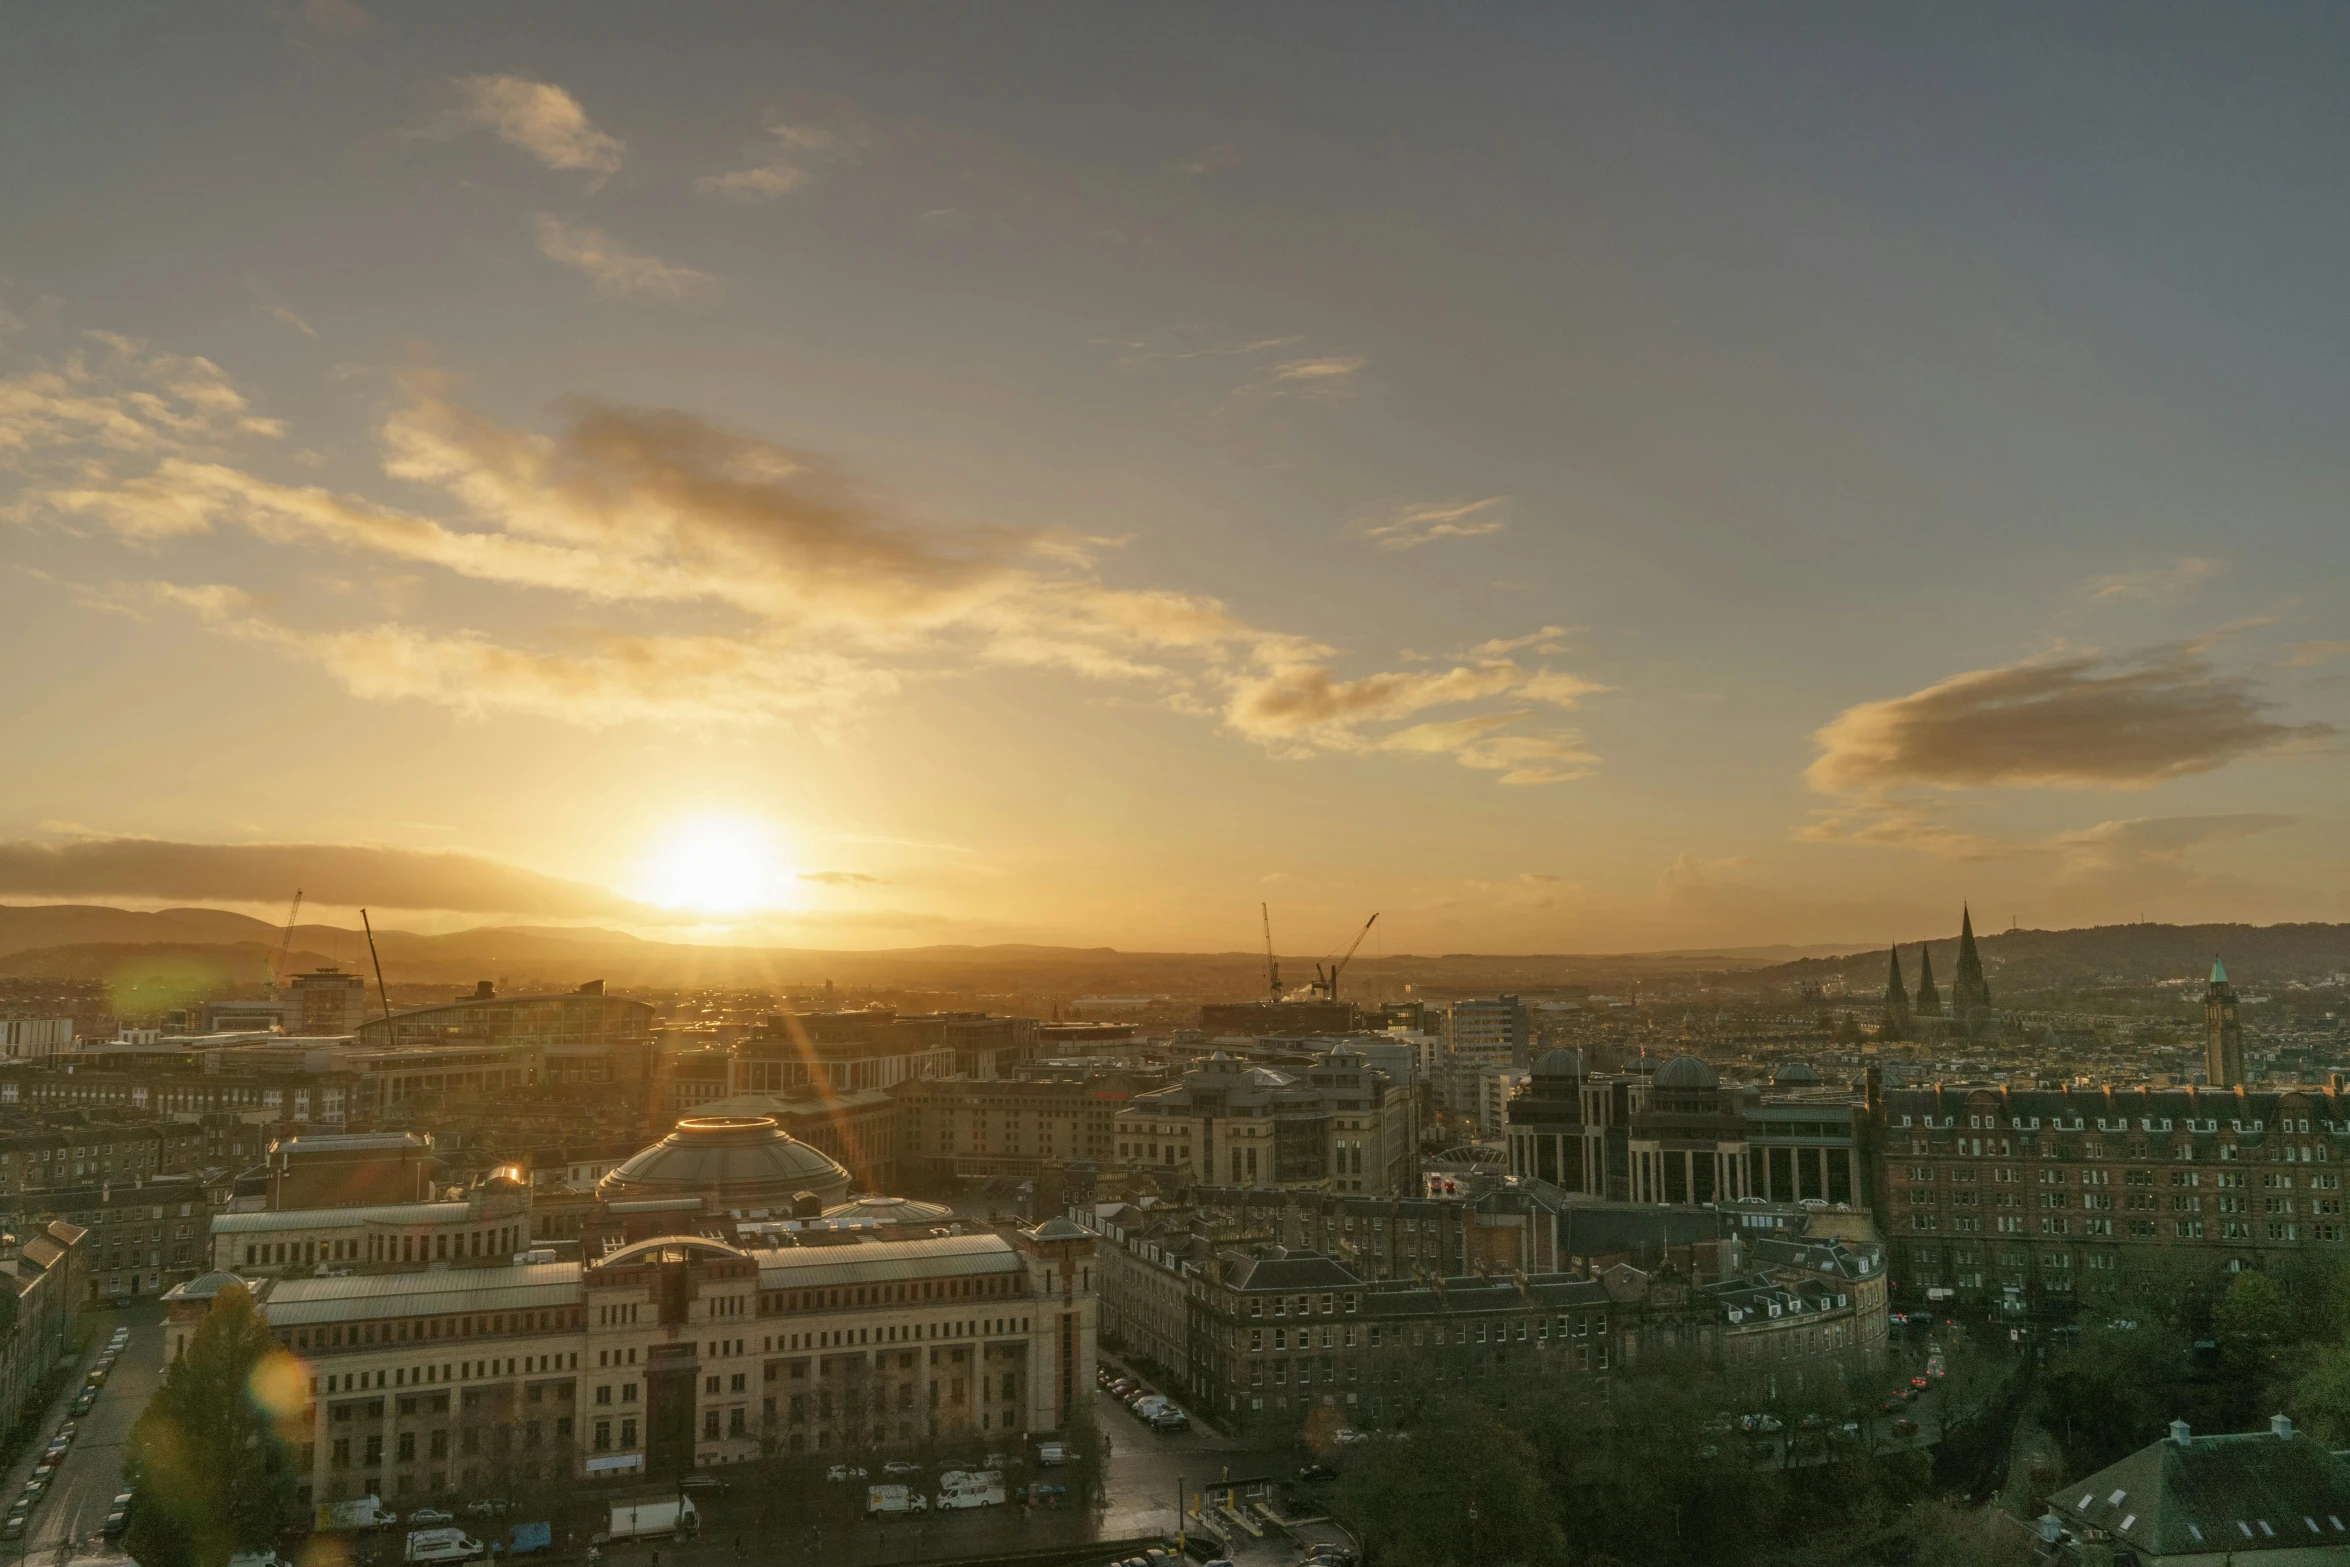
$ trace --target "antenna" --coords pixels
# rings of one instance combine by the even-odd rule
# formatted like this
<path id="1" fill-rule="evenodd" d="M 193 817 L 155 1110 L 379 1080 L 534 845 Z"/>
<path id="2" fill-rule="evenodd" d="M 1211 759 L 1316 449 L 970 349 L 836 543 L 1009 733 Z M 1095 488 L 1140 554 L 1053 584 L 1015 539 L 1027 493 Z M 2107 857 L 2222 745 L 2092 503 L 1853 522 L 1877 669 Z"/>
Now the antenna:
<path id="1" fill-rule="evenodd" d="M 367 910 L 362 907 L 361 912 L 368 948 L 378 982 L 379 998 L 382 1002 L 387 1029 L 387 1044 L 391 1032 L 389 1025 L 392 1013 L 389 1005 L 388 996 Z"/>

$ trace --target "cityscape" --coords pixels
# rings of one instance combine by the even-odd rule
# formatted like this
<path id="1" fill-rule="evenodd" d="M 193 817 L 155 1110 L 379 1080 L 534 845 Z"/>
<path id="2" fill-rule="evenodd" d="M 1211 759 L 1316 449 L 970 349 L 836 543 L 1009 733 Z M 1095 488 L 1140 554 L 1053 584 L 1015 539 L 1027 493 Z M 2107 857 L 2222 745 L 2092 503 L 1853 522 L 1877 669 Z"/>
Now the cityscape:
<path id="1" fill-rule="evenodd" d="M 2350 13 L 2307 7 L 1150 6 L 126 0 L 19 10 L 0 38 L 0 664 L 14 758 L 0 795 L 0 1567 L 2083 1567 L 2350 1567 L 2350 564 L 2340 268 Z"/>

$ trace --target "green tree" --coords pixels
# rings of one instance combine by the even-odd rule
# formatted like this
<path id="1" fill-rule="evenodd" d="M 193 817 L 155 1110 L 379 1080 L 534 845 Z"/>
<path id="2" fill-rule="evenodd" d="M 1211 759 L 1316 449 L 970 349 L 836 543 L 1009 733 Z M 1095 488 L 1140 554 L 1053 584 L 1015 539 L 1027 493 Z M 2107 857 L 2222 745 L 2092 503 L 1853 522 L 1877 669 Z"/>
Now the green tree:
<path id="1" fill-rule="evenodd" d="M 2213 1310 L 2213 1328 L 2224 1364 L 2240 1374 L 2267 1369 L 2278 1350 L 2290 1342 L 2294 1325 L 2294 1310 L 2282 1286 L 2266 1272 L 2249 1270 L 2238 1275 Z"/>
<path id="2" fill-rule="evenodd" d="M 1400 1439 L 1380 1438 L 1353 1450 L 1340 1490 L 1342 1514 L 1362 1531 L 1371 1558 L 1391 1567 L 1562 1567 L 1566 1553 L 1556 1500 L 1538 1472 L 1536 1452 L 1526 1438 L 1465 1397 Z"/>
<path id="3" fill-rule="evenodd" d="M 2339 1346 L 2322 1352 L 2293 1386 L 2291 1401 L 2295 1420 L 2318 1440 L 2337 1450 L 2350 1445 L 2350 1346 Z"/>
<path id="4" fill-rule="evenodd" d="M 124 1548 L 145 1567 L 222 1567 L 237 1550 L 272 1543 L 294 1503 L 295 1467 L 285 1432 L 297 1430 L 306 1400 L 301 1364 L 275 1343 L 249 1291 L 232 1284 L 222 1291 L 130 1432 L 125 1461 L 138 1497 Z"/>

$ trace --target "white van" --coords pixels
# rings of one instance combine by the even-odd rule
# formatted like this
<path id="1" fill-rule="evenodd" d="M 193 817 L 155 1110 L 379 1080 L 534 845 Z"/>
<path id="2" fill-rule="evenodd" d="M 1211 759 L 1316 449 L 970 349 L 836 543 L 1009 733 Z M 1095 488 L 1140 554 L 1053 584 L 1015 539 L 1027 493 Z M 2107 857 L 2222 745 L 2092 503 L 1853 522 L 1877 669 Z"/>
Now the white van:
<path id="1" fill-rule="evenodd" d="M 469 1561 L 486 1554 L 484 1545 L 457 1527 L 441 1527 L 414 1531 L 407 1535 L 404 1560 L 409 1563 L 434 1563 Z"/>

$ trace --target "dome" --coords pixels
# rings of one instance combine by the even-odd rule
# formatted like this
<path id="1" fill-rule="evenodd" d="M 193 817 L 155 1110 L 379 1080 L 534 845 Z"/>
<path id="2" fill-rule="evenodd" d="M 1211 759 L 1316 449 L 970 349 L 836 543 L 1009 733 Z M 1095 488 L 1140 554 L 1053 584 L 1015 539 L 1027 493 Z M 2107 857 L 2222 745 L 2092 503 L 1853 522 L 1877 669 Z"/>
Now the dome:
<path id="1" fill-rule="evenodd" d="M 831 1203 L 846 1198 L 851 1177 L 842 1166 L 817 1149 L 790 1136 L 770 1117 L 699 1117 L 680 1120 L 670 1135 L 633 1156 L 597 1182 L 597 1193 L 605 1202 L 700 1196 L 716 1208 L 785 1207 L 804 1189 Z"/>
<path id="2" fill-rule="evenodd" d="M 1777 1070 L 1772 1079 L 1773 1087 L 1820 1086 L 1824 1081 L 1820 1073 L 1807 1063 L 1798 1061 L 1784 1065 Z"/>
<path id="3" fill-rule="evenodd" d="M 1698 1058 L 1681 1054 L 1668 1062 L 1654 1076 L 1653 1085 L 1658 1090 L 1713 1090 L 1719 1085 L 1713 1070 Z"/>
<path id="4" fill-rule="evenodd" d="M 882 1224 L 932 1224 L 950 1222 L 954 1217 L 951 1209 L 941 1205 L 892 1196 L 866 1196 L 823 1210 L 822 1217 L 829 1221 L 868 1222 Z"/>
<path id="5" fill-rule="evenodd" d="M 1579 1078 L 1585 1075 L 1585 1064 L 1581 1051 L 1570 1048 L 1556 1048 L 1537 1058 L 1532 1068 L 1532 1075 L 1539 1077 L 1562 1078 Z"/>
<path id="6" fill-rule="evenodd" d="M 212 1301 L 229 1285 L 236 1284 L 251 1289 L 251 1285 L 233 1273 L 222 1271 L 212 1271 L 178 1284 L 164 1294 L 165 1301 Z"/>

